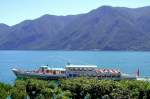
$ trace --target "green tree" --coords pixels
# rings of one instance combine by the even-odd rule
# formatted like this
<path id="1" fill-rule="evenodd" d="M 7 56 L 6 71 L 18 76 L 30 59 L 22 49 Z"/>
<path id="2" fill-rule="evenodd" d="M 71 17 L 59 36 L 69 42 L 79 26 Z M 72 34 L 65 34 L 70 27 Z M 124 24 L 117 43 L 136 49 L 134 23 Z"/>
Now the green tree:
<path id="1" fill-rule="evenodd" d="M 0 99 L 5 99 L 10 95 L 10 91 L 12 87 L 10 85 L 2 83 L 0 83 Z"/>
<path id="2" fill-rule="evenodd" d="M 26 82 L 23 80 L 16 80 L 14 87 L 11 89 L 11 99 L 25 99 L 27 97 L 26 88 Z"/>
<path id="3" fill-rule="evenodd" d="M 48 90 L 46 89 L 48 86 L 48 82 L 46 81 L 34 79 L 29 79 L 25 82 L 27 82 L 26 87 L 26 91 L 30 98 L 31 99 L 35 99 L 42 96 L 42 92 L 45 92 L 42 90 Z"/>

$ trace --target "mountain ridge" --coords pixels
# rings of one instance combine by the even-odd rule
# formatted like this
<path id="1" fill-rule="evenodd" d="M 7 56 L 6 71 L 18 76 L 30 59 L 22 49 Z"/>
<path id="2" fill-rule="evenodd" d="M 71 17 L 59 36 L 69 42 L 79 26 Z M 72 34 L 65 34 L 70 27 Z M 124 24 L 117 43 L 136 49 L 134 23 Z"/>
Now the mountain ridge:
<path id="1" fill-rule="evenodd" d="M 150 6 L 146 7 L 136 8 L 114 7 L 108 6 L 103 6 L 84 14 L 72 15 L 62 16 L 48 15 L 44 15 L 34 20 L 26 20 L 22 22 L 12 26 L 8 26 L 4 24 L 0 24 L 0 49 L 3 50 L 7 49 L 14 50 L 120 50 L 129 51 L 127 50 L 134 51 L 150 51 L 150 14 Z"/>

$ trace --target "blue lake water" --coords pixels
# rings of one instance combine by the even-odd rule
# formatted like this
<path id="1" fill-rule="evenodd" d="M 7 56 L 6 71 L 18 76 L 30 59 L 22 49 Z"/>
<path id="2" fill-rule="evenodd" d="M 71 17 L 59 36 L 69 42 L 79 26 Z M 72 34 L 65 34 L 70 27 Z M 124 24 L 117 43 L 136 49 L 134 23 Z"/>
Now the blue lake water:
<path id="1" fill-rule="evenodd" d="M 16 68 L 28 70 L 38 69 L 40 65 L 47 65 L 47 64 L 52 67 L 63 67 L 65 66 L 67 62 L 69 62 L 73 64 L 87 64 L 98 65 L 98 67 L 103 68 L 113 68 L 118 69 L 123 72 L 131 74 L 135 74 L 138 68 L 140 69 L 140 74 L 143 76 L 150 76 L 150 52 L 123 52 L 95 51 L 0 51 L 0 82 L 10 83 L 14 82 L 16 78 L 14 74 L 12 73 L 11 68 Z"/>

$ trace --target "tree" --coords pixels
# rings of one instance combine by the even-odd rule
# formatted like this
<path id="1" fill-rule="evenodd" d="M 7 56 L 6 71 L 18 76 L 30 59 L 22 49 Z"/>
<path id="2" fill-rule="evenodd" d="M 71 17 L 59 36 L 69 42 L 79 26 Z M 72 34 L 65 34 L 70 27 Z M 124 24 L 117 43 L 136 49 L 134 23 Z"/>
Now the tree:
<path id="1" fill-rule="evenodd" d="M 84 90 L 85 86 L 87 80 L 88 81 L 86 78 L 81 77 L 81 78 L 67 79 L 61 81 L 61 88 L 64 90 L 69 90 L 71 93 L 73 98 L 76 99 L 83 99 L 86 95 L 87 93 L 85 89 Z"/>
<path id="2" fill-rule="evenodd" d="M 10 85 L 2 83 L 0 83 L 0 99 L 5 99 L 10 95 L 10 91 L 12 87 Z"/>
<path id="3" fill-rule="evenodd" d="M 31 99 L 36 99 L 38 97 L 42 96 L 42 92 L 46 92 L 42 90 L 48 90 L 46 89 L 48 86 L 48 82 L 46 81 L 34 79 L 29 79 L 25 82 L 27 82 L 26 87 L 26 91 L 30 98 Z"/>
<path id="4" fill-rule="evenodd" d="M 14 99 L 23 99 L 27 97 L 26 88 L 26 82 L 23 80 L 16 80 L 15 85 L 12 87 L 11 92 L 11 98 Z"/>

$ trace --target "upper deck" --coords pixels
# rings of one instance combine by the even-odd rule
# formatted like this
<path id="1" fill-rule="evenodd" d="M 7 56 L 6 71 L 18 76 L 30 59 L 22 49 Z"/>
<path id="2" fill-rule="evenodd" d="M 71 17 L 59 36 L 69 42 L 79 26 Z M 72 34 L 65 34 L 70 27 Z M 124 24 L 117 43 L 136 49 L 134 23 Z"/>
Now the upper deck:
<path id="1" fill-rule="evenodd" d="M 71 65 L 66 65 L 66 68 L 97 68 L 97 66 L 95 65 L 77 65 L 69 64 Z"/>

